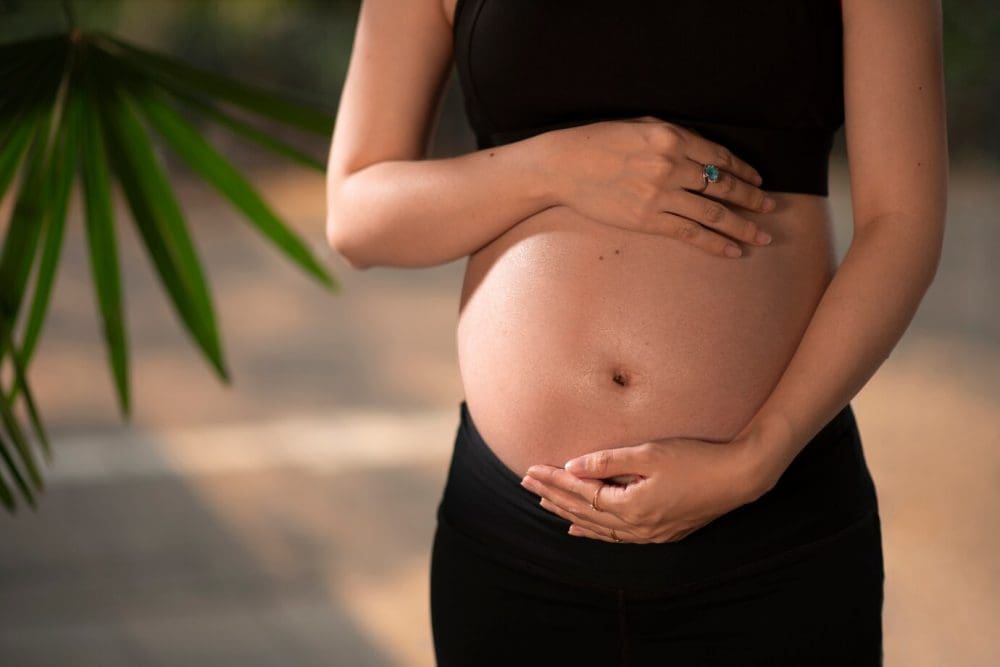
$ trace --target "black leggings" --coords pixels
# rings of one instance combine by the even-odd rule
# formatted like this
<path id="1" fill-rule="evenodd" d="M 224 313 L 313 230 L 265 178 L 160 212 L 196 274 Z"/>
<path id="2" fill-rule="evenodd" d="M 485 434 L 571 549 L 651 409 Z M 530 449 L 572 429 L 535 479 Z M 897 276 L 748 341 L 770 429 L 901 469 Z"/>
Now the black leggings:
<path id="1" fill-rule="evenodd" d="M 772 489 L 751 503 L 736 508 L 679 541 L 659 544 L 614 543 L 566 534 L 570 522 L 540 507 L 537 495 L 519 485 L 520 477 L 497 457 L 480 436 L 464 400 L 460 404 L 460 422 L 444 490 L 438 507 L 430 570 L 430 602 L 433 637 L 438 667 L 507 665 L 642 666 L 877 666 L 882 664 L 883 557 L 877 498 L 851 405 L 847 406 L 806 445 Z"/>

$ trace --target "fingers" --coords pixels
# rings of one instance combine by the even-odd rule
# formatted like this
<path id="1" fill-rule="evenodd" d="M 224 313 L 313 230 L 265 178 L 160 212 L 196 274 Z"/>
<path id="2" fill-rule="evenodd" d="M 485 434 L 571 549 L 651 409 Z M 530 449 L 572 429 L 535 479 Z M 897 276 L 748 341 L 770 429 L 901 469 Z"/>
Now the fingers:
<path id="1" fill-rule="evenodd" d="M 548 511 L 559 516 L 574 525 L 586 529 L 608 541 L 616 542 L 611 535 L 612 527 L 618 537 L 631 542 L 643 543 L 649 541 L 644 538 L 632 532 L 626 528 L 604 525 L 572 512 L 543 496 L 539 501 L 541 506 Z"/>
<path id="2" fill-rule="evenodd" d="M 537 494 L 540 490 L 549 489 L 553 490 L 553 499 L 562 499 L 561 505 L 568 508 L 580 508 L 579 515 L 592 517 L 611 515 L 623 525 L 629 524 L 630 490 L 636 485 L 624 486 L 608 484 L 598 479 L 580 479 L 577 475 L 562 468 L 544 465 L 535 465 L 528 468 L 528 473 L 522 481 L 522 485 Z M 596 492 L 600 488 L 597 505 L 601 509 L 596 511 L 590 506 Z"/>
<path id="3" fill-rule="evenodd" d="M 673 542 L 677 542 L 686 538 L 702 526 L 698 526 L 681 530 L 667 537 L 651 537 L 634 539 L 629 536 L 623 536 L 620 531 L 616 528 L 614 532 L 626 542 L 634 542 L 642 544 L 651 544 Z M 610 536 L 610 530 L 604 530 L 600 528 L 596 530 L 589 527 L 584 526 L 579 523 L 573 523 L 567 532 L 571 535 L 585 537 L 611 542 L 618 542 Z"/>
<path id="4" fill-rule="evenodd" d="M 522 482 L 523 486 L 540 496 L 540 505 L 545 509 L 560 516 L 570 522 L 587 527 L 593 531 L 610 537 L 610 528 L 614 528 L 619 537 L 629 536 L 630 540 L 642 540 L 642 536 L 635 533 L 636 527 L 616 515 L 605 507 L 609 495 L 607 491 L 620 488 L 593 480 L 579 480 L 592 490 L 588 491 L 589 498 L 584 500 L 581 494 L 569 491 L 554 484 L 544 482 L 528 474 Z M 598 498 L 598 506 L 602 510 L 594 510 L 590 505 L 590 500 L 597 489 L 601 489 Z"/>
<path id="5" fill-rule="evenodd" d="M 710 182 L 706 183 L 703 176 L 703 163 L 690 159 L 678 165 L 674 175 L 674 179 L 679 179 L 681 187 L 699 194 L 718 198 L 745 208 L 761 212 L 767 212 L 773 209 L 774 200 L 758 187 L 754 186 L 726 171 L 720 167 L 719 179 L 715 183 Z"/>
<path id="6" fill-rule="evenodd" d="M 603 481 L 591 479 L 582 479 L 564 469 L 545 465 L 533 465 L 528 470 L 528 474 L 522 479 L 522 485 L 534 491 L 531 485 L 535 483 L 543 484 L 549 487 L 559 489 L 561 494 L 575 496 L 575 502 L 584 503 L 589 508 L 595 493 L 599 488 L 605 485 Z"/>
<path id="7" fill-rule="evenodd" d="M 570 528 L 568 532 L 572 535 L 605 541 L 617 543 L 617 540 L 612 539 L 610 536 L 597 532 L 574 523 Z M 624 541 L 632 542 L 632 540 L 623 540 Z M 619 537 L 623 537 L 620 534 Z"/>
<path id="8" fill-rule="evenodd" d="M 675 124 L 661 121 L 662 127 L 655 130 L 651 136 L 658 138 L 655 145 L 665 157 L 676 163 L 679 175 L 671 174 L 671 185 L 676 185 L 677 178 L 681 179 L 681 187 L 710 196 L 720 198 L 743 207 L 764 212 L 772 210 L 774 203 L 760 187 L 762 179 L 759 173 L 747 163 L 733 154 L 728 148 L 706 139 L 692 129 Z M 702 175 L 703 165 L 713 164 L 720 169 L 719 180 L 706 184 Z M 653 117 L 641 117 L 648 122 L 653 122 Z"/>
<path id="9" fill-rule="evenodd" d="M 675 126 L 685 140 L 685 154 L 692 160 L 700 164 L 714 164 L 721 169 L 734 175 L 746 183 L 761 186 L 762 178 L 757 170 L 743 160 L 734 155 L 729 149 L 717 143 L 710 141 L 699 134 L 683 126 Z"/>
<path id="10" fill-rule="evenodd" d="M 591 452 L 574 458 L 566 462 L 564 466 L 565 470 L 578 477 L 587 477 L 606 478 L 615 475 L 636 473 L 642 466 L 642 460 L 644 452 L 641 446 L 623 446 Z"/>
<path id="11" fill-rule="evenodd" d="M 712 199 L 684 190 L 675 190 L 664 195 L 665 207 L 672 213 L 688 218 L 725 234 L 735 239 L 758 245 L 765 245 L 771 241 L 770 236 L 763 232 L 756 223 L 735 213 L 723 204 Z"/>
<path id="12" fill-rule="evenodd" d="M 655 214 L 654 229 L 646 229 L 651 233 L 665 235 L 696 247 L 712 255 L 730 258 L 739 258 L 742 254 L 742 249 L 726 237 L 709 229 L 690 219 L 666 211 L 662 211 Z"/>
<path id="13" fill-rule="evenodd" d="M 575 527 L 579 530 L 585 530 L 591 535 L 606 542 L 618 542 L 610 532 L 614 529 L 614 535 L 620 538 L 620 541 L 636 542 L 641 544 L 649 541 L 620 528 L 600 525 L 567 511 L 543 497 L 539 502 L 543 508 L 573 524 L 569 528 Z M 570 529 L 569 534 L 575 534 Z"/>

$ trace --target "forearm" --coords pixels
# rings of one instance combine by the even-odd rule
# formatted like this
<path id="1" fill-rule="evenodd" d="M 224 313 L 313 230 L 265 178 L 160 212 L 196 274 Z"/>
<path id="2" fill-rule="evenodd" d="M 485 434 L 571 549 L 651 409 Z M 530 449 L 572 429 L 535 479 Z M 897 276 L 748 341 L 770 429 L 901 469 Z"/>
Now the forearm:
<path id="1" fill-rule="evenodd" d="M 797 349 L 779 381 L 740 436 L 748 445 L 749 463 L 756 494 L 769 490 L 806 443 L 862 389 L 902 337 L 935 275 L 939 261 L 941 240 L 938 225 L 896 225 L 891 218 L 872 222 L 856 231 L 849 249 L 821 299 Z M 904 228 L 930 230 L 924 233 L 900 234 Z"/>
<path id="2" fill-rule="evenodd" d="M 450 158 L 378 162 L 341 178 L 328 177 L 327 235 L 329 243 L 357 269 L 372 266 L 422 267 L 446 263 L 473 253 L 522 220 L 557 203 L 551 182 L 550 159 L 546 136 L 536 135 L 527 139 Z"/>

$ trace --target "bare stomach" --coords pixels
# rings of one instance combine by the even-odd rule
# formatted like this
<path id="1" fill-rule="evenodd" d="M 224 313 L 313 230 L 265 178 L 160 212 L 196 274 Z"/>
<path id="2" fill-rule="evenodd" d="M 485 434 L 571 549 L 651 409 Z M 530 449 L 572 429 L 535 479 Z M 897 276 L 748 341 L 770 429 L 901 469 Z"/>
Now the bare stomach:
<path id="1" fill-rule="evenodd" d="M 546 209 L 522 221 L 467 258 L 456 336 L 459 367 L 466 401 L 476 426 L 497 457 L 521 477 L 536 462 L 560 467 L 567 459 L 587 452 L 668 437 L 683 436 L 723 442 L 730 439 L 755 415 L 786 367 L 835 269 L 828 199 L 808 194 L 777 192 L 778 206 L 769 214 L 736 209 L 773 235 L 770 246 L 756 247 L 741 243 L 745 254 L 737 259 L 716 257 L 669 237 L 632 232 L 595 222 L 561 206 Z"/>

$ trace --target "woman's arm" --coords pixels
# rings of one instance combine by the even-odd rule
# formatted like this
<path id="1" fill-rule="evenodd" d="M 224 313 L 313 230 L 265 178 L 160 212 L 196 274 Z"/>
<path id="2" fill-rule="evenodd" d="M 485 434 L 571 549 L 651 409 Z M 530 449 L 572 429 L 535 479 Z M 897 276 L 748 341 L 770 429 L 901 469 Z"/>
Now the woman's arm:
<path id="1" fill-rule="evenodd" d="M 854 219 L 854 235 L 848 251 L 817 307 L 797 351 L 773 391 L 742 432 L 759 495 L 769 490 L 806 443 L 865 385 L 902 337 L 938 268 L 944 230 L 948 168 L 942 53 L 940 0 L 843 0 L 844 42 L 845 121 Z"/>
<path id="2" fill-rule="evenodd" d="M 718 256 L 733 257 L 726 248 L 740 252 L 735 240 L 761 245 L 769 242 L 754 223 L 729 206 L 770 210 L 755 170 L 727 149 L 684 128 L 650 116 L 595 123 L 538 134 L 523 140 L 446 159 L 424 160 L 431 122 L 452 60 L 452 29 L 439 0 L 367 0 L 362 4 L 346 80 L 339 105 L 327 172 L 327 236 L 329 244 L 356 269 L 377 265 L 416 267 L 445 263 L 475 252 L 526 218 L 554 206 L 565 206 L 595 221 L 632 231 L 669 236 Z M 715 162 L 723 171 L 718 181 L 705 185 L 700 163 Z"/>
<path id="3" fill-rule="evenodd" d="M 364 0 L 361 6 L 352 52 L 340 101 L 328 160 L 326 232 L 329 244 L 355 268 L 382 265 L 413 267 L 441 264 L 470 254 L 525 218 L 556 204 L 550 189 L 551 175 L 545 173 L 546 139 L 542 134 L 525 140 L 446 159 L 424 160 L 426 146 L 440 97 L 452 62 L 452 31 L 440 0 Z"/>
<path id="4" fill-rule="evenodd" d="M 942 245 L 948 173 L 941 44 L 941 11 L 937 0 L 843 0 L 846 124 L 855 223 L 852 244 L 816 308 L 802 340 L 781 378 L 748 425 L 731 441 L 722 445 L 679 437 L 592 452 L 567 461 L 563 468 L 538 464 L 529 468 L 522 485 L 541 496 L 542 506 L 573 523 L 570 534 L 612 542 L 617 537 L 635 543 L 676 541 L 734 508 L 753 501 L 771 489 L 804 446 L 866 383 L 900 339 L 936 272 Z M 603 478 L 630 473 L 647 473 L 639 482 L 622 485 L 604 484 Z M 590 505 L 599 496 L 599 511 Z"/>
<path id="5" fill-rule="evenodd" d="M 561 467 L 538 464 L 530 467 L 521 484 L 541 497 L 542 506 L 571 522 L 570 534 L 612 542 L 617 538 L 634 543 L 677 541 L 734 508 L 754 501 L 771 489 L 804 446 L 868 381 L 901 337 L 937 271 L 943 238 L 948 174 L 939 0 L 844 0 L 845 115 L 854 211 L 854 235 L 851 246 L 817 306 L 807 330 L 781 378 L 746 427 L 731 442 L 719 443 L 682 438 L 671 438 L 592 452 L 573 458 Z M 624 485 L 604 483 L 604 478 L 640 473 L 640 479 Z"/>

